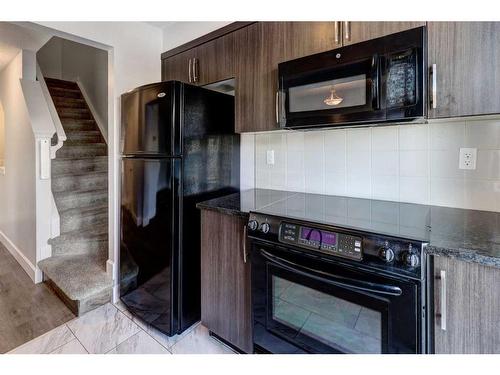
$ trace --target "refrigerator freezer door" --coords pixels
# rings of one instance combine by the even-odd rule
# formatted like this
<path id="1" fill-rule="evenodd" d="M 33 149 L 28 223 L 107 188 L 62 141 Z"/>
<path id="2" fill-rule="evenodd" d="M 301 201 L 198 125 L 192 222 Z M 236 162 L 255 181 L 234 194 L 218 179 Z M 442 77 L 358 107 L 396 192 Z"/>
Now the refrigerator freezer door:
<path id="1" fill-rule="evenodd" d="M 179 193 L 180 160 L 171 158 L 158 159 L 124 158 L 122 162 L 120 267 L 120 293 L 122 301 L 132 313 L 168 335 L 176 334 L 178 330 L 178 298 L 174 280 L 178 278 L 179 218 Z"/>
<path id="2" fill-rule="evenodd" d="M 128 155 L 169 156 L 177 156 L 180 152 L 180 130 L 178 114 L 180 84 L 173 82 L 165 82 L 141 87 L 123 95 L 121 105 L 122 112 L 121 127 L 121 154 Z"/>

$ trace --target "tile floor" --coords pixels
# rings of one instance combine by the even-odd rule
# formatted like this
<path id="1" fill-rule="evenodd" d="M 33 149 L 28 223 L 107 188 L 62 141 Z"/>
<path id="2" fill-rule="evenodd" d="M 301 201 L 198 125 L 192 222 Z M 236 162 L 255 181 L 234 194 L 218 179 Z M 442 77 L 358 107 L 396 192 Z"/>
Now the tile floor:
<path id="1" fill-rule="evenodd" d="M 43 283 L 34 284 L 30 278 L 4 246 L 0 243 L 0 353 L 5 353 L 69 321 L 75 317 L 59 298 Z"/>
<path id="2" fill-rule="evenodd" d="M 31 341 L 13 350 L 8 354 L 132 354 L 235 354 L 231 349 L 209 336 L 207 328 L 198 323 L 181 334 L 173 337 L 169 337 L 140 321 L 131 315 L 120 302 L 115 305 L 109 303 L 70 321 Z"/>

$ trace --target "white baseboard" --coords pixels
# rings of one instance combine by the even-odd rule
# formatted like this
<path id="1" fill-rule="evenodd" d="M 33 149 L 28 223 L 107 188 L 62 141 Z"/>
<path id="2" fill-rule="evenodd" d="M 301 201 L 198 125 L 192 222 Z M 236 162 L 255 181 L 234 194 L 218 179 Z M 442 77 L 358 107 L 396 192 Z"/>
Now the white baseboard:
<path id="1" fill-rule="evenodd" d="M 113 291 L 112 302 L 115 303 L 119 301 L 120 297 L 120 285 L 118 284 L 113 286 Z"/>
<path id="2" fill-rule="evenodd" d="M 34 283 L 38 283 L 42 281 L 42 273 L 40 269 L 31 263 L 31 262 L 14 244 L 1 230 L 0 233 L 0 241 L 6 248 L 21 266 L 24 270 L 30 277 Z"/>
<path id="3" fill-rule="evenodd" d="M 109 276 L 113 279 L 114 279 L 114 268 L 115 262 L 109 259 L 106 262 L 106 271 Z"/>

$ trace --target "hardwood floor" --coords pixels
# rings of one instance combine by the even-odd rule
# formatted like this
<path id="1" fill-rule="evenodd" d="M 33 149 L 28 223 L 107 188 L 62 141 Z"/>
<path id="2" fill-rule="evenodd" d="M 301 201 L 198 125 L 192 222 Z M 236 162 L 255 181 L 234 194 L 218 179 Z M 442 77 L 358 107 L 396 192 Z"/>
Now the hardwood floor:
<path id="1" fill-rule="evenodd" d="M 43 284 L 34 284 L 30 278 L 7 250 L 0 243 L 0 353 L 4 353 L 45 333 L 61 325 L 75 317 L 71 312 L 50 289 Z"/>

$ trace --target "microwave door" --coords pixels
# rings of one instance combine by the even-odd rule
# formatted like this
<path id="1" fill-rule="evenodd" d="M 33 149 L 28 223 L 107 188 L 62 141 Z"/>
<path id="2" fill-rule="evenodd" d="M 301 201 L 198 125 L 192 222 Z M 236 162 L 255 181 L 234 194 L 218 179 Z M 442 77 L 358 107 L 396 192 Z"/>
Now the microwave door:
<path id="1" fill-rule="evenodd" d="M 383 112 L 381 111 L 380 78 L 381 74 L 380 59 L 378 55 L 373 56 L 350 63 L 311 72 L 299 72 L 280 77 L 282 86 L 281 92 L 282 126 L 290 128 L 323 125 L 331 125 L 374 120 L 379 119 Z"/>

